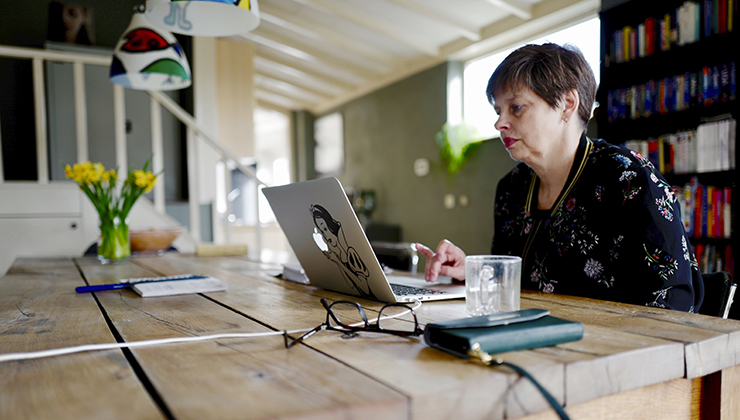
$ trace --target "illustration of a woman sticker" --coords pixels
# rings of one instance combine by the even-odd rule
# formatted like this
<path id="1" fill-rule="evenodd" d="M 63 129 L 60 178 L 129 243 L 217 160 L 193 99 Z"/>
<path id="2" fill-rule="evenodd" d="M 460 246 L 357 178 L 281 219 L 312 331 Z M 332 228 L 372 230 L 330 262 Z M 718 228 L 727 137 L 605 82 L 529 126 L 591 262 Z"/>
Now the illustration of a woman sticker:
<path id="1" fill-rule="evenodd" d="M 327 245 L 329 249 L 322 251 L 326 257 L 337 265 L 345 280 L 350 288 L 357 290 L 360 296 L 377 299 L 370 288 L 368 281 L 369 271 L 366 265 L 354 248 L 348 245 L 340 222 L 334 219 L 326 209 L 320 205 L 315 204 L 310 206 L 310 210 L 315 225 L 314 234 L 320 234 Z"/>

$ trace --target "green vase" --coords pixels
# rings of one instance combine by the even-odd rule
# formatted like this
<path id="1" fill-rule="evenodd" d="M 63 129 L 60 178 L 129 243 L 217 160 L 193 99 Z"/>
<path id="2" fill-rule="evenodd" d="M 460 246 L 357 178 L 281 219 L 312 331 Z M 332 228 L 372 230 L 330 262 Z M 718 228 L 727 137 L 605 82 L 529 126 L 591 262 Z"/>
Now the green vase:
<path id="1" fill-rule="evenodd" d="M 124 260 L 130 256 L 131 252 L 128 227 L 125 221 L 117 217 L 112 217 L 101 216 L 100 225 L 100 236 L 98 246 L 98 259 L 104 264 L 120 261 Z"/>

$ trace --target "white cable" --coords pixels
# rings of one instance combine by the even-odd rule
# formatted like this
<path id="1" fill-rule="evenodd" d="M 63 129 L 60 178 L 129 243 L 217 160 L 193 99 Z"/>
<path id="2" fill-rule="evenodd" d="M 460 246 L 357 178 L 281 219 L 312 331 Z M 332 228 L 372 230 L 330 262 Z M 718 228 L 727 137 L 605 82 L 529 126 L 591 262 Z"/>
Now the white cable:
<path id="1" fill-rule="evenodd" d="M 0 354 L 0 363 L 9 361 L 26 360 L 49 357 L 91 351 L 115 349 L 141 347 L 174 343 L 202 341 L 227 338 L 244 338 L 277 335 L 283 335 L 282 331 L 277 332 L 253 333 L 238 333 L 218 334 L 206 336 L 186 337 L 180 337 L 119 343 L 91 344 L 54 349 L 30 352 Z M 295 330 L 288 333 L 300 333 L 308 330 Z"/>
<path id="2" fill-rule="evenodd" d="M 119 343 L 92 344 L 45 350 L 38 351 L 0 354 L 0 363 L 12 361 L 27 360 L 49 357 L 92 351 L 141 347 L 174 343 L 203 341 L 228 338 L 246 338 L 290 334 L 300 334 L 308 331 L 311 329 L 301 329 L 301 330 L 266 332 L 262 333 L 231 333 L 217 334 L 205 336 L 187 337 L 180 337 L 129 342 Z M 395 315 L 383 317 L 383 319 L 388 319 L 403 315 L 410 311 L 406 311 Z M 421 301 L 415 301 L 415 306 L 411 309 L 416 309 L 421 306 Z M 351 325 L 354 326 L 364 325 L 364 321 Z M 380 318 L 375 318 L 376 322 Z"/>
<path id="3" fill-rule="evenodd" d="M 381 320 L 391 319 L 399 317 L 411 312 L 411 311 L 419 308 L 422 304 L 422 302 L 418 300 L 413 301 L 414 306 L 409 310 L 404 311 L 393 315 L 385 315 L 381 319 L 379 315 L 378 317 L 368 321 L 370 323 L 377 323 Z M 361 321 L 348 326 L 354 327 L 364 325 L 364 321 Z"/>

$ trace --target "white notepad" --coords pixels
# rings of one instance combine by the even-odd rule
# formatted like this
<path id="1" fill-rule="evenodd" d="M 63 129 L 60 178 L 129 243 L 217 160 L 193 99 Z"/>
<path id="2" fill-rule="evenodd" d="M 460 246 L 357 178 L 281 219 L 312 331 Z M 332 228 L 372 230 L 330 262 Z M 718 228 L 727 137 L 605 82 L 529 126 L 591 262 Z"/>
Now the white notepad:
<path id="1" fill-rule="evenodd" d="M 130 283 L 135 283 L 130 287 L 142 297 L 152 297 L 212 292 L 227 291 L 227 284 L 223 281 L 217 278 L 209 276 L 190 278 L 178 278 L 167 281 L 165 277 L 160 280 L 152 280 L 136 282 L 137 279 L 128 279 Z"/>

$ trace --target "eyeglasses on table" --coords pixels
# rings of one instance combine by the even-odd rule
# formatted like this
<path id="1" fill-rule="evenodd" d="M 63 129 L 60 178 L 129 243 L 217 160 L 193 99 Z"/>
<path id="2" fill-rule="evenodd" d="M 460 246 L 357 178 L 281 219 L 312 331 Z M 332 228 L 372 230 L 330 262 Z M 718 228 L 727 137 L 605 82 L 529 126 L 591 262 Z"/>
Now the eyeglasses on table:
<path id="1" fill-rule="evenodd" d="M 377 319 L 369 321 L 365 311 L 360 304 L 356 302 L 343 300 L 330 303 L 323 298 L 319 301 L 327 312 L 326 321 L 295 339 L 289 336 L 286 330 L 283 335 L 285 347 L 290 348 L 303 341 L 307 338 L 322 330 L 338 331 L 347 334 L 365 331 L 370 332 L 388 334 L 404 337 L 423 335 L 423 331 L 420 327 L 414 309 L 411 305 L 403 303 L 393 303 L 384 305 L 380 310 Z"/>

